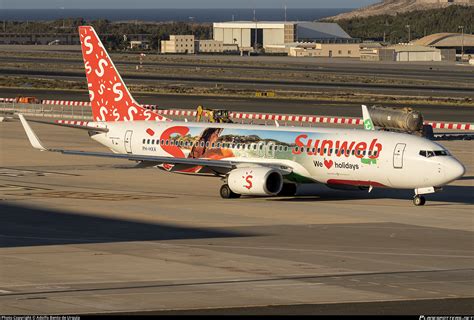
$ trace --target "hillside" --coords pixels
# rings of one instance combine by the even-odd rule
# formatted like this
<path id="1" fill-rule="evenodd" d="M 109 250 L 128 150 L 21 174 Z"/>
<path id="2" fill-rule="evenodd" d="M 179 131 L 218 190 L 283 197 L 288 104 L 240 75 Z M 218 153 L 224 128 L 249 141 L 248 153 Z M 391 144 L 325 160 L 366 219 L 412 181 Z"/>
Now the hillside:
<path id="1" fill-rule="evenodd" d="M 407 12 L 436 9 L 444 8 L 455 5 L 474 6 L 474 0 L 455 0 L 451 3 L 448 3 L 447 0 L 387 0 L 362 8 L 355 10 L 351 12 L 345 13 L 329 18 L 336 21 L 357 18 L 361 18 L 379 15 L 394 15 Z"/>
<path id="2" fill-rule="evenodd" d="M 460 32 L 457 26 L 464 25 L 464 32 L 472 34 L 474 31 L 474 7 L 456 6 L 450 6 L 446 8 L 426 10 L 421 12 L 417 11 L 394 15 L 381 15 L 362 18 L 357 18 L 338 20 L 338 24 L 348 33 L 355 38 L 375 40 L 379 41 L 383 40 L 385 32 L 385 38 L 387 42 L 396 43 L 408 41 L 408 30 L 407 25 L 410 25 L 411 37 L 412 40 L 429 34 L 445 32 Z"/>

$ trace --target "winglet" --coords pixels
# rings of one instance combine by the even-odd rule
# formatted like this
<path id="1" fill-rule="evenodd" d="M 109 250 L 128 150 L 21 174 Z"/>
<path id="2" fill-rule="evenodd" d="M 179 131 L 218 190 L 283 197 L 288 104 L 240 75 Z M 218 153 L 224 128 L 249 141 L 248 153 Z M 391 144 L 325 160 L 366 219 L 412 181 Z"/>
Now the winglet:
<path id="1" fill-rule="evenodd" d="M 375 128 L 372 120 L 370 116 L 370 114 L 366 105 L 362 105 L 362 111 L 364 127 L 365 130 L 375 130 Z"/>
<path id="2" fill-rule="evenodd" d="M 18 114 L 20 120 L 22 124 L 28 138 L 32 146 L 36 149 L 43 151 L 47 151 L 48 149 L 44 147 L 39 139 L 26 120 L 22 114 Z"/>

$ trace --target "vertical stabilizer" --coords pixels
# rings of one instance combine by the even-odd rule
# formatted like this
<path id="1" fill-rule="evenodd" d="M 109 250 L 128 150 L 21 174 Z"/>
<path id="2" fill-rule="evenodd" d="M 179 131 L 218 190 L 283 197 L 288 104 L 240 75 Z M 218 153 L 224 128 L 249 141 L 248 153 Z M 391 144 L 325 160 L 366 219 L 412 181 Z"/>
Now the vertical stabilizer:
<path id="1" fill-rule="evenodd" d="M 164 121 L 168 119 L 150 110 L 145 109 L 138 104 L 131 95 L 129 91 L 92 26 L 80 26 L 79 32 L 83 57 L 84 61 L 89 92 L 92 108 L 93 119 L 97 121 L 123 121 L 146 120 Z"/>

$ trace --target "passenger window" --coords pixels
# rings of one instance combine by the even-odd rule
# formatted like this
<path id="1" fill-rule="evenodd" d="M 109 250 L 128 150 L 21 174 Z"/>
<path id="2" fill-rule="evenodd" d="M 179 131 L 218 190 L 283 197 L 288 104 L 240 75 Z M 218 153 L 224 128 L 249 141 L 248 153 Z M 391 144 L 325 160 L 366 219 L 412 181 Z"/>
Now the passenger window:
<path id="1" fill-rule="evenodd" d="M 288 151 L 288 146 L 285 146 L 284 149 L 285 152 Z"/>
<path id="2" fill-rule="evenodd" d="M 268 145 L 270 146 L 268 147 L 271 152 L 273 150 L 273 146 L 272 145 Z"/>
<path id="3" fill-rule="evenodd" d="M 164 141 L 165 140 L 161 139 L 161 145 L 164 145 Z"/>
<path id="4" fill-rule="evenodd" d="M 169 145 L 169 140 L 165 140 L 165 145 Z"/>
<path id="5" fill-rule="evenodd" d="M 294 146 L 294 151 L 297 152 L 299 151 L 299 147 L 297 145 L 295 148 Z"/>
<path id="6" fill-rule="evenodd" d="M 143 139 L 143 142 L 141 143 L 145 144 L 146 143 L 146 139 Z"/>
<path id="7" fill-rule="evenodd" d="M 211 148 L 215 148 L 215 143 L 212 143 Z"/>
<path id="8" fill-rule="evenodd" d="M 206 144 L 206 148 L 210 147 L 209 146 L 209 141 L 207 141 Z"/>
<path id="9" fill-rule="evenodd" d="M 174 146 L 175 145 L 175 141 L 173 140 L 171 140 L 170 143 L 171 146 Z"/>
<path id="10" fill-rule="evenodd" d="M 200 147 L 204 147 L 205 144 L 204 141 L 201 141 L 200 145 L 202 146 Z"/>
<path id="11" fill-rule="evenodd" d="M 151 142 L 152 145 L 154 145 L 155 140 L 152 139 Z"/>
<path id="12" fill-rule="evenodd" d="M 150 144 L 150 139 L 148 139 L 147 142 L 147 144 Z"/>

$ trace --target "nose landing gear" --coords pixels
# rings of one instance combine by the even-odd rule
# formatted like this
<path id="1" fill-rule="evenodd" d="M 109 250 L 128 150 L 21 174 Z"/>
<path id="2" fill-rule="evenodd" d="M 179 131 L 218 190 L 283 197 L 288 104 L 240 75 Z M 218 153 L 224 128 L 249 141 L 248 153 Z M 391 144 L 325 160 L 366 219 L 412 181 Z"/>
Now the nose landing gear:
<path id="1" fill-rule="evenodd" d="M 415 197 L 413 199 L 413 204 L 416 206 L 423 206 L 425 204 L 426 200 L 424 196 L 420 195 L 415 195 Z"/>

